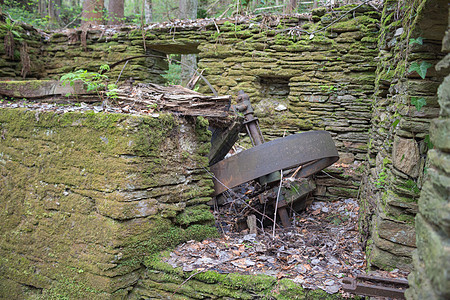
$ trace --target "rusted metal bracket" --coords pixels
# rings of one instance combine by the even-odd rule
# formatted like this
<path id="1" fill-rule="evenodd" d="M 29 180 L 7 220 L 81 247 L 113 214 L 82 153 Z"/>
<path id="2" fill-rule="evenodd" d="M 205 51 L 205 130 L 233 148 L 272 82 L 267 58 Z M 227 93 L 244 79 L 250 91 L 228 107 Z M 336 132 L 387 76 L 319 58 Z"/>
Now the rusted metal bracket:
<path id="1" fill-rule="evenodd" d="M 404 292 L 409 287 L 407 279 L 396 279 L 377 277 L 373 276 L 359 275 L 355 278 L 351 278 L 347 277 L 343 279 L 343 290 L 350 293 L 360 295 L 379 297 L 387 297 L 395 299 L 405 299 Z"/>

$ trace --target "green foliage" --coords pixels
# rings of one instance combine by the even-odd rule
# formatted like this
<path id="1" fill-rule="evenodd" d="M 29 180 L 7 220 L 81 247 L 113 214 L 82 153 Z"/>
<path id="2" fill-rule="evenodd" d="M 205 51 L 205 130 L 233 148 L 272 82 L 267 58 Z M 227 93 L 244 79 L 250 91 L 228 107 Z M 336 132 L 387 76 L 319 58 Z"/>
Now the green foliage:
<path id="1" fill-rule="evenodd" d="M 421 37 L 416 38 L 418 39 L 410 38 L 409 45 L 417 44 L 422 45 L 423 45 L 423 38 Z"/>
<path id="2" fill-rule="evenodd" d="M 167 80 L 167 84 L 170 84 L 177 85 L 181 84 L 181 65 L 169 59 L 169 68 L 166 72 L 166 74 L 161 75 Z"/>
<path id="3" fill-rule="evenodd" d="M 434 147 L 433 143 L 432 143 L 429 135 L 426 135 L 424 139 L 424 141 L 427 145 L 428 149 L 430 149 L 434 148 Z"/>
<path id="4" fill-rule="evenodd" d="M 385 157 L 383 160 L 383 169 L 379 172 L 378 177 L 379 178 L 375 181 L 375 185 L 377 188 L 381 188 L 385 186 L 387 182 L 388 174 L 388 169 L 386 165 L 392 162 L 389 159 Z"/>
<path id="5" fill-rule="evenodd" d="M 410 179 L 406 181 L 405 181 L 403 185 L 404 188 L 408 189 L 408 190 L 417 194 L 421 191 L 420 190 L 416 182 Z"/>
<path id="6" fill-rule="evenodd" d="M 392 124 L 392 127 L 395 129 L 398 124 L 400 123 L 400 119 L 397 118 L 397 120 L 396 118 Z"/>
<path id="7" fill-rule="evenodd" d="M 72 27 L 80 26 L 80 20 L 79 16 L 81 12 L 81 5 L 77 5 L 73 6 L 73 2 L 68 3 L 63 1 L 60 7 L 55 4 L 55 17 L 52 19 L 47 10 L 41 13 L 39 11 L 39 0 L 29 0 L 25 1 L 11 0 L 5 0 L 4 5 L 4 11 L 10 15 L 12 19 L 29 24 L 41 29 L 55 29 L 70 23 Z"/>
<path id="8" fill-rule="evenodd" d="M 108 84 L 106 94 L 109 99 L 113 99 L 113 100 L 118 98 L 117 90 L 118 92 L 117 85 L 115 84 Z"/>
<path id="9" fill-rule="evenodd" d="M 415 106 L 418 112 L 419 111 L 420 111 L 423 106 L 427 104 L 426 101 L 426 99 L 422 97 L 411 97 L 411 104 Z"/>
<path id="10" fill-rule="evenodd" d="M 338 88 L 332 85 L 331 86 L 325 85 L 321 85 L 320 88 L 322 92 L 330 93 L 334 92 L 338 90 Z"/>
<path id="11" fill-rule="evenodd" d="M 15 20 L 14 23 L 11 19 L 7 18 L 6 17 L 5 24 L 2 26 L 15 37 L 19 39 L 21 39 L 21 35 L 20 34 L 15 28 Z"/>
<path id="12" fill-rule="evenodd" d="M 414 62 L 411 64 L 409 69 L 408 72 L 416 72 L 420 75 L 422 79 L 425 79 L 427 71 L 427 69 L 431 67 L 432 65 L 432 64 L 425 61 L 422 61 L 419 66 L 418 62 Z"/>
<path id="13" fill-rule="evenodd" d="M 101 73 L 110 69 L 109 65 L 105 64 L 100 66 L 99 72 L 90 72 L 86 70 L 81 69 L 74 72 L 67 73 L 60 78 L 64 86 L 68 84 L 71 86 L 74 86 L 75 82 L 80 81 L 85 85 L 87 92 L 95 91 L 96 93 L 100 95 L 100 91 L 106 90 L 106 96 L 110 99 L 117 99 L 118 97 L 117 91 L 118 91 L 116 84 L 106 84 L 108 77 L 102 74 Z"/>
<path id="14" fill-rule="evenodd" d="M 326 217 L 327 220 L 335 225 L 339 225 L 344 222 L 348 221 L 349 217 L 345 215 L 336 214 L 332 214 L 332 215 Z"/>
<path id="15" fill-rule="evenodd" d="M 68 73 L 64 75 L 60 78 L 64 85 L 70 84 L 70 86 L 74 86 L 75 82 L 80 81 L 84 83 L 88 92 L 93 91 L 98 92 L 106 87 L 103 82 L 108 79 L 106 75 L 103 75 L 96 72 L 89 72 L 86 70 L 81 69 L 74 72 Z"/>
<path id="16" fill-rule="evenodd" d="M 388 178 L 387 169 L 385 166 L 379 174 L 378 173 L 378 178 L 376 182 L 375 181 L 375 186 L 378 188 L 380 188 L 384 187 L 387 182 L 387 176 Z"/>

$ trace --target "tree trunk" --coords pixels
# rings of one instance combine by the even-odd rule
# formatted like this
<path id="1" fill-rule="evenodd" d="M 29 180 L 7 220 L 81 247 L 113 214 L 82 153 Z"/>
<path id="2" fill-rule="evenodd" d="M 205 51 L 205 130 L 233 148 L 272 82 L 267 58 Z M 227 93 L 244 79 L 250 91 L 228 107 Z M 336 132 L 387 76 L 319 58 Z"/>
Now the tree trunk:
<path id="1" fill-rule="evenodd" d="M 285 13 L 289 13 L 287 14 L 293 13 L 293 12 L 297 7 L 297 0 L 287 0 L 286 9 L 285 8 Z"/>
<path id="2" fill-rule="evenodd" d="M 60 0 L 48 0 L 47 7 L 48 14 L 50 23 L 55 25 L 59 23 L 60 19 L 60 14 L 62 1 Z"/>
<path id="3" fill-rule="evenodd" d="M 38 7 L 38 11 L 39 15 L 43 17 L 47 15 L 47 4 L 46 0 L 39 0 Z"/>
<path id="4" fill-rule="evenodd" d="M 179 12 L 180 10 L 179 18 L 182 19 L 196 19 L 197 17 L 197 13 L 198 1 L 196 0 L 180 0 L 179 3 Z"/>
<path id="5" fill-rule="evenodd" d="M 195 54 L 182 54 L 181 57 L 181 72 L 180 77 L 181 81 L 181 85 L 184 86 L 188 83 L 195 73 L 195 71 L 197 67 L 197 55 Z"/>
<path id="6" fill-rule="evenodd" d="M 116 25 L 121 24 L 123 23 L 124 13 L 124 0 L 109 0 L 108 11 L 109 16 L 108 21 L 108 25 Z"/>
<path id="7" fill-rule="evenodd" d="M 148 24 L 152 22 L 153 22 L 152 2 L 152 0 L 144 0 L 145 2 L 145 23 Z"/>
<path id="8" fill-rule="evenodd" d="M 103 14 L 104 0 L 84 0 L 83 5 L 82 15 L 82 19 L 81 24 L 84 25 L 98 25 L 102 24 L 103 20 Z"/>
<path id="9" fill-rule="evenodd" d="M 140 2 L 141 4 L 140 0 L 133 0 L 134 6 L 134 13 L 136 14 L 140 14 L 141 12 L 141 7 Z"/>
<path id="10" fill-rule="evenodd" d="M 196 54 L 186 54 L 181 56 L 181 82 L 184 87 L 193 75 L 197 65 L 197 58 Z M 180 12 L 179 19 L 196 19 L 197 15 L 198 0 L 180 0 L 179 5 Z"/>

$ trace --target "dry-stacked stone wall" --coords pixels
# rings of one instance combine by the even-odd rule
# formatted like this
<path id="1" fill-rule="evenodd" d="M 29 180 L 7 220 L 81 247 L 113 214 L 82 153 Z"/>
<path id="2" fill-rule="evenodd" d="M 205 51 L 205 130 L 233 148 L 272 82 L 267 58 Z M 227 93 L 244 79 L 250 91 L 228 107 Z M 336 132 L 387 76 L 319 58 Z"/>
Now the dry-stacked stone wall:
<path id="1" fill-rule="evenodd" d="M 312 130 L 328 130 L 332 135 L 341 155 L 340 167 L 329 168 L 327 174 L 318 174 L 316 197 L 320 199 L 332 199 L 338 197 L 356 197 L 361 168 L 357 168 L 366 155 L 376 68 L 375 57 L 379 54 L 376 46 L 380 14 L 368 5 L 359 6 L 353 5 L 328 13 L 323 8 L 314 12 L 311 20 L 303 16 L 273 18 L 261 17 L 249 21 L 229 20 L 197 27 L 176 29 L 157 28 L 152 32 L 157 39 L 146 38 L 147 47 L 161 51 L 179 51 L 179 41 L 188 41 L 184 51 L 198 52 L 199 66 L 206 78 L 219 93 L 235 95 L 240 89 L 249 94 L 264 135 L 267 140 L 298 132 Z M 199 90 L 204 93 L 212 93 L 204 83 Z M 347 166 L 353 166 L 349 172 Z"/>
<path id="2" fill-rule="evenodd" d="M 379 14 L 368 6 L 350 7 L 327 14 L 324 9 L 313 12 L 314 23 L 303 19 L 273 20 L 260 20 L 256 23 L 236 24 L 229 22 L 218 28 L 211 36 L 208 43 L 200 44 L 199 67 L 205 69 L 205 74 L 210 82 L 222 93 L 236 94 L 240 89 L 248 93 L 266 139 L 271 139 L 298 132 L 312 130 L 327 130 L 332 134 L 341 156 L 340 164 L 353 167 L 349 173 L 344 168 L 334 167 L 318 175 L 317 182 L 318 188 L 315 195 L 316 199 L 332 199 L 336 197 L 357 197 L 360 170 L 359 163 L 365 159 L 371 115 L 371 99 L 374 89 L 376 63 L 374 59 L 377 55 L 376 41 L 378 32 Z M 297 25 L 298 31 L 289 28 Z M 337 23 L 337 17 L 343 17 Z M 270 25 L 271 29 L 263 28 Z"/>
<path id="3" fill-rule="evenodd" d="M 105 28 L 84 31 L 79 30 L 62 33 L 52 34 L 44 45 L 42 54 L 45 59 L 46 68 L 42 75 L 43 78 L 54 79 L 59 79 L 61 75 L 71 72 L 77 69 L 84 69 L 89 71 L 98 72 L 101 65 L 114 63 L 130 57 L 142 56 L 129 61 L 125 66 L 125 61 L 117 67 L 107 73 L 112 83 L 119 79 L 122 81 L 132 79 L 137 82 L 165 83 L 165 79 L 160 75 L 164 74 L 168 67 L 164 54 L 147 49 L 144 45 L 142 31 L 132 27 L 114 28 Z"/>
<path id="4" fill-rule="evenodd" d="M 413 266 L 414 270 L 409 277 L 409 284 L 411 288 L 406 292 L 408 299 L 450 299 L 450 197 L 450 75 L 447 75 L 438 89 L 438 101 L 440 105 L 440 117 L 432 121 L 430 128 L 430 135 L 434 148 L 428 152 L 429 160 L 428 176 L 425 180 L 418 203 L 419 207 L 419 212 L 416 217 L 416 238 L 417 250 L 413 256 Z M 442 51 L 448 54 L 436 66 L 437 70 L 449 69 L 450 65 L 450 27 L 448 27 L 443 41 Z"/>
<path id="5" fill-rule="evenodd" d="M 54 79 L 59 80 L 62 75 L 81 69 L 99 73 L 101 65 L 114 63 L 123 59 L 135 56 L 144 56 L 129 61 L 123 70 L 125 62 L 107 74 L 112 83 L 121 78 L 122 82 L 131 78 L 135 81 L 142 82 L 164 83 L 165 79 L 161 75 L 165 73 L 168 68 L 168 64 L 163 53 L 148 49 L 144 46 L 142 32 L 133 27 L 110 28 L 105 26 L 99 29 L 81 30 L 69 30 L 65 32 L 51 33 L 40 31 L 26 24 L 18 22 L 8 25 L 2 22 L 0 28 L 0 79 L 6 80 L 33 79 Z M 5 42 L 5 37 L 12 34 L 13 40 L 12 44 Z M 0 20 L 4 21 L 6 15 L 1 15 Z"/>
<path id="6" fill-rule="evenodd" d="M 6 15 L 0 15 L 0 79 L 8 79 L 6 80 L 24 78 L 40 78 L 45 67 L 44 60 L 46 59 L 42 57 L 42 48 L 45 38 L 41 33 L 30 25 L 13 23 L 8 25 L 5 22 Z"/>
<path id="7" fill-rule="evenodd" d="M 411 269 L 412 253 L 416 245 L 416 237 L 414 225 L 414 219 L 418 211 L 418 198 L 429 169 L 427 162 L 428 151 L 434 147 L 429 135 L 431 120 L 439 115 L 439 105 L 436 93 L 448 69 L 436 70 L 435 66 L 445 54 L 441 52 L 442 37 L 447 26 L 447 11 L 441 8 L 447 6 L 447 1 L 432 0 L 434 1 L 407 1 L 408 5 L 399 7 L 398 1 L 387 1 L 384 7 L 381 26 L 375 95 L 369 144 L 368 167 L 368 174 L 364 179 L 364 189 L 360 198 L 362 203 L 361 228 L 369 236 L 367 248 L 369 263 L 375 266 L 386 269 L 399 267 L 406 269 Z M 414 69 L 414 65 L 423 67 L 426 74 Z"/>

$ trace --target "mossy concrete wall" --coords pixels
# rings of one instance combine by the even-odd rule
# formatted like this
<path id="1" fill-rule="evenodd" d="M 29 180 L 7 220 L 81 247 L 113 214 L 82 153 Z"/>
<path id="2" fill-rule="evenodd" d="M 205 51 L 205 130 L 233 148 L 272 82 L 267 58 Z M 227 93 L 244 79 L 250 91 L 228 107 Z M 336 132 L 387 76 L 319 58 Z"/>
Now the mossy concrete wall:
<path id="1" fill-rule="evenodd" d="M 415 217 L 418 211 L 418 199 L 428 170 L 427 161 L 428 152 L 434 144 L 430 139 L 429 132 L 431 120 L 439 115 L 439 107 L 437 90 L 448 70 L 444 68 L 437 71 L 435 65 L 446 55 L 441 50 L 442 40 L 447 24 L 448 12 L 444 8 L 448 2 L 439 0 L 417 1 L 410 0 L 400 7 L 398 1 L 386 1 L 383 12 L 379 42 L 379 50 L 374 101 L 370 135 L 367 174 L 364 178 L 364 186 L 361 197 L 361 229 L 367 236 L 367 253 L 369 265 L 387 269 L 396 268 L 411 269 L 412 253 L 416 246 Z M 420 65 L 425 62 L 429 65 L 424 79 L 415 71 L 409 71 L 412 64 Z M 427 103 L 422 107 L 414 104 L 422 100 Z M 413 42 L 422 38 L 422 43 Z"/>
<path id="2" fill-rule="evenodd" d="M 29 111 L 18 109 L 1 109 L 0 114 L 0 220 L 0 299 L 27 299 L 33 296 L 49 299 L 102 299 L 119 298 L 126 294 L 144 273 L 143 261 L 146 256 L 188 240 L 215 236 L 214 218 L 206 204 L 213 191 L 211 178 L 204 168 L 207 164 L 210 135 L 207 129 L 207 122 L 201 118 L 189 120 L 162 114 L 156 117 L 142 117 L 115 114 L 73 113 L 57 114 L 50 112 Z"/>

